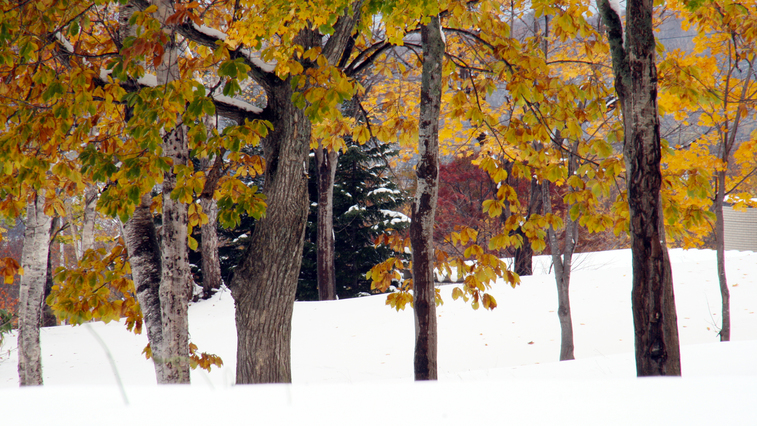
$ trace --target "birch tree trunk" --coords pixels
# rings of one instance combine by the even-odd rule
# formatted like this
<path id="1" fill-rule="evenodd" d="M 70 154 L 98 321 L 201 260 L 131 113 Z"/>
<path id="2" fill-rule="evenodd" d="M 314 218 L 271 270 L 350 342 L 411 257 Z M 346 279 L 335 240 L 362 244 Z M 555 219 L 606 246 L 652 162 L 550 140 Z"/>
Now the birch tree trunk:
<path id="1" fill-rule="evenodd" d="M 95 229 L 96 213 L 95 208 L 97 200 L 98 189 L 95 185 L 91 184 L 86 187 L 84 198 L 84 205 L 83 220 L 81 234 L 81 250 L 82 254 L 88 250 L 94 248 L 95 234 Z"/>
<path id="2" fill-rule="evenodd" d="M 52 221 L 44 212 L 45 199 L 44 190 L 39 190 L 32 200 L 28 203 L 21 263 L 24 273 L 21 277 L 19 290 L 18 323 L 18 364 L 19 382 L 21 386 L 43 385 L 40 340 L 40 329 L 44 300 L 44 290 L 46 280 L 50 233 Z"/>
<path id="3" fill-rule="evenodd" d="M 416 167 L 417 183 L 416 195 L 412 208 L 412 219 L 410 229 L 413 265 L 413 285 L 416 338 L 414 358 L 415 380 L 437 380 L 437 326 L 433 267 L 434 263 L 433 231 L 438 195 L 439 169 L 439 148 L 438 143 L 439 117 L 441 101 L 441 76 L 442 64 L 445 47 L 442 38 L 439 17 L 431 17 L 429 24 L 420 26 L 423 50 L 422 81 L 420 99 L 419 141 L 418 150 L 420 158 Z"/>
<path id="4" fill-rule="evenodd" d="M 136 295 L 141 309 L 148 338 L 153 354 L 153 362 L 159 384 L 165 375 L 163 371 L 165 365 L 161 362 L 162 356 L 161 350 L 163 337 L 161 308 L 159 291 L 162 273 L 162 264 L 160 246 L 157 233 L 150 210 L 151 198 L 150 194 L 146 194 L 141 197 L 141 202 L 136 208 L 132 216 L 127 222 L 124 227 L 123 233 L 129 256 Z"/>
<path id="5" fill-rule="evenodd" d="M 159 383 L 190 383 L 189 370 L 188 302 L 191 295 L 191 288 L 188 255 L 188 210 L 185 203 L 171 199 L 171 194 L 177 183 L 175 168 L 179 166 L 187 166 L 189 159 L 189 151 L 185 133 L 187 128 L 178 122 L 175 127 L 163 133 L 163 155 L 172 159 L 173 167 L 164 173 L 163 190 L 163 223 L 161 229 L 162 274 L 159 294 L 160 300 L 163 335 L 161 353 L 162 361 L 165 365 L 163 378 L 159 378 Z M 178 49 L 175 32 L 164 22 L 175 12 L 172 0 L 156 0 L 158 18 L 164 26 L 164 31 L 169 38 L 169 44 L 165 46 L 162 63 L 157 68 L 157 85 L 164 85 L 181 78 L 178 63 Z"/>
<path id="6" fill-rule="evenodd" d="M 335 263 L 335 245 L 333 223 L 333 189 L 338 160 L 338 152 L 332 151 L 320 147 L 315 150 L 316 166 L 316 174 L 318 193 L 317 236 L 317 275 L 319 300 L 336 300 Z"/>
<path id="7" fill-rule="evenodd" d="M 652 24 L 653 0 L 627 0 L 625 38 L 619 12 L 613 10 L 608 0 L 597 0 L 607 31 L 611 49 L 616 88 L 622 108 L 624 124 L 624 155 L 626 166 L 633 271 L 632 306 L 634 322 L 637 376 L 670 375 L 681 375 L 680 354 L 671 269 L 666 247 L 661 206 L 660 138 L 657 99 L 657 72 L 655 62 L 655 41 Z"/>

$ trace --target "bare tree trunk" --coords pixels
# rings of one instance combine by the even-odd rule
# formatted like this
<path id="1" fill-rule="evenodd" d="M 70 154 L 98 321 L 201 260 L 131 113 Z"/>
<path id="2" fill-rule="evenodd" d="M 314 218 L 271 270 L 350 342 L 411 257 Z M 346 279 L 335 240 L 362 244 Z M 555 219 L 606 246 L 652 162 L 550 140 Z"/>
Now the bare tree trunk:
<path id="1" fill-rule="evenodd" d="M 420 158 L 416 167 L 417 183 L 416 195 L 412 208 L 412 219 L 410 230 L 413 264 L 413 283 L 416 338 L 414 361 L 415 380 L 437 380 L 437 325 L 435 305 L 433 228 L 438 195 L 439 167 L 439 155 L 438 136 L 441 99 L 441 76 L 442 64 L 445 47 L 442 38 L 439 17 L 430 17 L 429 23 L 421 26 L 421 33 L 423 49 L 423 66 L 420 104 L 419 141 L 418 149 Z"/>
<path id="2" fill-rule="evenodd" d="M 316 174 L 318 193 L 317 236 L 317 275 L 319 300 L 336 300 L 335 263 L 335 246 L 333 224 L 333 189 L 338 160 L 338 151 L 331 151 L 320 147 L 315 150 L 316 166 Z"/>
<path id="3" fill-rule="evenodd" d="M 172 199 L 170 195 L 177 183 L 175 168 L 179 166 L 187 166 L 189 159 L 189 152 L 186 136 L 186 128 L 182 123 L 178 123 L 173 129 L 166 131 L 163 137 L 163 155 L 172 159 L 173 167 L 164 173 L 163 190 L 163 223 L 161 231 L 162 277 L 159 291 L 163 334 L 161 356 L 164 364 L 163 377 L 158 378 L 159 383 L 190 383 L 189 370 L 188 301 L 191 295 L 191 284 L 188 257 L 188 210 L 185 203 Z M 170 40 L 164 48 L 162 62 L 156 69 L 157 85 L 165 85 L 180 78 L 178 63 L 178 49 L 175 31 L 164 22 L 175 12 L 172 0 L 156 0 L 158 18 L 164 26 L 163 30 Z"/>
<path id="4" fill-rule="evenodd" d="M 46 301 L 52 291 L 53 283 L 52 251 L 51 249 L 53 236 L 55 235 L 58 230 L 60 222 L 61 222 L 60 217 L 56 216 L 51 218 L 50 235 L 48 239 L 47 263 L 45 284 L 43 300 Z M 51 308 L 47 303 L 43 303 L 42 327 L 57 326 L 57 319 Z"/>
<path id="5" fill-rule="evenodd" d="M 291 101 L 290 81 L 270 81 L 272 86 L 267 89 L 269 108 L 272 113 L 273 130 L 262 142 L 266 164 L 264 191 L 268 206 L 266 215 L 256 223 L 248 251 L 232 277 L 230 285 L 235 302 L 237 334 L 237 384 L 262 383 L 291 383 L 291 321 L 297 283 L 301 262 L 308 208 L 307 178 L 306 171 L 310 139 L 310 123 L 303 111 L 295 107 Z"/>
<path id="6" fill-rule="evenodd" d="M 570 206 L 567 206 L 567 211 L 565 217 L 565 238 L 562 251 L 555 230 L 551 226 L 547 231 L 548 242 L 550 246 L 552 261 L 555 273 L 555 277 L 558 293 L 558 315 L 561 331 L 560 361 L 574 359 L 574 341 L 569 292 L 573 253 L 577 241 L 578 233 L 577 225 L 571 218 L 569 211 Z M 550 187 L 550 182 L 546 180 L 542 183 L 543 208 L 545 213 L 552 214 Z"/>
<path id="7" fill-rule="evenodd" d="M 88 250 L 94 248 L 95 234 L 95 229 L 96 213 L 95 208 L 97 199 L 98 189 L 94 184 L 91 184 L 86 187 L 84 198 L 84 206 L 81 241 L 81 250 L 82 254 Z"/>
<path id="8" fill-rule="evenodd" d="M 716 218 L 715 229 L 717 264 L 717 270 L 720 288 L 722 304 L 722 323 L 720 333 L 720 341 L 730 341 L 730 294 L 727 281 L 725 266 L 724 229 L 724 225 L 723 210 L 725 194 L 725 180 L 726 170 L 716 172 L 717 183 L 715 203 L 714 205 Z"/>
<path id="9" fill-rule="evenodd" d="M 612 8 L 608 0 L 598 0 L 598 5 L 607 28 L 612 55 L 616 90 L 621 102 L 625 130 L 624 151 L 626 166 L 633 272 L 632 306 L 634 321 L 637 376 L 681 375 L 679 345 L 671 269 L 664 240 L 664 230 L 661 214 L 660 134 L 657 101 L 657 72 L 655 62 L 655 41 L 652 24 L 653 0 L 627 0 L 625 38 L 619 15 Z"/>
<path id="10" fill-rule="evenodd" d="M 305 228 L 309 206 L 307 187 L 307 165 L 312 126 L 304 112 L 292 103 L 293 90 L 289 79 L 283 81 L 274 75 L 256 77 L 266 92 L 268 104 L 264 112 L 274 128 L 262 142 L 266 164 L 264 188 L 268 206 L 266 216 L 256 223 L 248 251 L 232 277 L 230 284 L 236 307 L 237 345 L 237 383 L 291 383 L 291 320 L 304 243 Z M 334 33 L 323 46 L 323 54 L 332 65 L 336 64 L 349 40 L 363 2 L 359 0 L 353 3 L 353 8 L 338 19 Z M 302 31 L 295 40 L 306 50 L 322 45 L 320 35 L 310 31 Z"/>
<path id="11" fill-rule="evenodd" d="M 123 233 L 128 252 L 136 294 L 143 316 L 148 338 L 153 354 L 153 362 L 159 383 L 164 376 L 161 349 L 163 340 L 160 298 L 159 292 L 162 273 L 162 266 L 160 246 L 157 233 L 150 210 L 151 199 L 150 194 L 145 194 L 131 217 L 124 226 Z"/>
<path id="12" fill-rule="evenodd" d="M 201 197 L 200 202 L 203 212 L 208 216 L 208 223 L 201 225 L 201 244 L 203 288 L 203 298 L 207 299 L 211 296 L 213 292 L 221 287 L 222 280 L 221 275 L 220 260 L 218 254 L 218 243 L 217 222 L 218 210 L 217 203 L 211 198 Z"/>
<path id="13" fill-rule="evenodd" d="M 515 232 L 523 238 L 523 245 L 519 248 L 515 250 L 514 261 L 514 272 L 521 276 L 528 276 L 533 274 L 533 259 L 534 251 L 528 238 L 523 231 L 520 227 Z M 532 178 L 530 187 L 529 200 L 529 204 L 527 216 L 538 213 L 543 202 L 542 189 L 537 179 Z"/>
<path id="14" fill-rule="evenodd" d="M 40 340 L 40 328 L 42 316 L 43 300 L 47 269 L 47 262 L 52 219 L 44 213 L 45 198 L 43 190 L 39 190 L 28 204 L 21 263 L 24 273 L 21 278 L 19 290 L 18 325 L 18 369 L 20 386 L 43 385 Z"/>

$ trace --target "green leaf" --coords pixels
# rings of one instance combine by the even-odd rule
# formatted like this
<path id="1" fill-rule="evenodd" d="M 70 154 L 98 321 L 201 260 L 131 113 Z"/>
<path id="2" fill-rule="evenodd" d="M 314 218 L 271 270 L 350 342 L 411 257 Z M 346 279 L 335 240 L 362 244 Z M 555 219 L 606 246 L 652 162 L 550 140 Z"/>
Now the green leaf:
<path id="1" fill-rule="evenodd" d="M 198 247 L 198 243 L 197 240 L 190 236 L 188 238 L 188 244 L 189 248 L 193 251 L 196 251 Z"/>

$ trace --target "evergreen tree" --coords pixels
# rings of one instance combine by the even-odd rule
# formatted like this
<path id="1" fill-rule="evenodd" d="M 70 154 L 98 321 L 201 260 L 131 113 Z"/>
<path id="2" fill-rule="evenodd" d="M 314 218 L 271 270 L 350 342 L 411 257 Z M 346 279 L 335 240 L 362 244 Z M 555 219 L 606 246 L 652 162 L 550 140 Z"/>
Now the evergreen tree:
<path id="1" fill-rule="evenodd" d="M 370 294 L 370 281 L 365 279 L 365 274 L 371 267 L 393 255 L 386 247 L 374 247 L 375 238 L 387 229 L 405 230 L 409 225 L 409 218 L 396 210 L 408 201 L 407 195 L 390 179 L 387 161 L 398 153 L 389 146 L 374 139 L 361 146 L 348 140 L 348 150 L 339 156 L 334 188 L 334 217 L 336 288 L 338 298 L 347 298 Z M 297 300 L 318 300 L 316 254 L 317 187 L 314 179 L 309 179 L 311 207 L 309 214 L 303 258 L 297 292 Z M 310 169 L 312 177 L 315 161 L 311 155 Z"/>

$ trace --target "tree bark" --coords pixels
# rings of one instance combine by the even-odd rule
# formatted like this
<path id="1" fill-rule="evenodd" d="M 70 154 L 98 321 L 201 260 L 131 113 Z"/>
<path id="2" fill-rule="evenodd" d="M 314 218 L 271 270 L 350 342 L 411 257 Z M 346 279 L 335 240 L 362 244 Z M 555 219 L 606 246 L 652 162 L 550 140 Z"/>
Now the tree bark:
<path id="1" fill-rule="evenodd" d="M 163 190 L 163 222 L 161 230 L 162 277 L 159 292 L 163 335 L 160 361 L 164 363 L 163 376 L 158 379 L 159 383 L 190 383 L 189 370 L 188 301 L 192 292 L 188 256 L 188 209 L 185 203 L 171 199 L 171 193 L 176 186 L 177 180 L 175 170 L 176 166 L 187 166 L 189 159 L 189 152 L 186 136 L 186 129 L 178 116 L 176 126 L 163 134 L 163 155 L 171 158 L 173 167 L 164 173 Z M 158 18 L 163 25 L 163 30 L 169 40 L 165 47 L 161 64 L 156 69 L 157 85 L 165 85 L 180 78 L 178 62 L 178 49 L 175 30 L 164 23 L 175 12 L 172 0 L 156 0 Z"/>
<path id="2" fill-rule="evenodd" d="M 652 24 L 653 0 L 631 0 L 627 1 L 625 41 L 619 15 L 611 7 L 608 0 L 598 0 L 598 5 L 606 25 L 612 54 L 615 85 L 622 107 L 625 134 L 624 150 L 630 219 L 630 230 L 633 268 L 632 305 L 634 321 L 637 376 L 681 375 L 679 345 L 671 269 L 668 257 L 661 212 L 660 134 L 657 101 L 657 72 L 655 62 L 655 42 Z"/>
<path id="3" fill-rule="evenodd" d="M 319 147 L 315 150 L 317 187 L 318 191 L 317 236 L 317 275 L 319 300 L 336 300 L 335 260 L 335 245 L 333 223 L 333 189 L 338 159 L 338 152 Z"/>
<path id="4" fill-rule="evenodd" d="M 725 195 L 725 184 L 726 170 L 716 172 L 717 185 L 715 203 L 714 205 L 716 218 L 715 229 L 716 244 L 717 270 L 721 295 L 722 307 L 722 322 L 720 332 L 720 341 L 730 341 L 730 294 L 727 282 L 725 263 L 724 234 L 724 222 L 723 211 Z"/>
<path id="5" fill-rule="evenodd" d="M 420 158 L 416 167 L 417 183 L 416 195 L 412 208 L 412 218 L 410 229 L 413 265 L 413 286 L 416 338 L 414 358 L 415 380 L 437 380 L 437 324 L 435 307 L 433 230 L 438 194 L 439 170 L 439 153 L 438 138 L 441 97 L 441 76 L 442 64 L 445 47 L 442 38 L 439 17 L 430 17 L 429 23 L 421 26 L 421 34 L 423 51 L 422 81 L 420 99 L 419 142 L 418 150 Z"/>
<path id="6" fill-rule="evenodd" d="M 44 190 L 40 190 L 28 203 L 21 263 L 24 273 L 21 277 L 19 290 L 18 325 L 18 365 L 19 381 L 21 386 L 43 385 L 40 340 L 40 328 L 44 302 L 43 298 L 47 272 L 47 263 L 50 233 L 52 221 L 44 212 L 45 199 Z"/>
<path id="7" fill-rule="evenodd" d="M 552 262 L 554 267 L 558 296 L 558 315 L 561 331 L 560 361 L 575 359 L 574 354 L 574 341 L 569 292 L 572 263 L 572 257 L 578 237 L 577 224 L 572 220 L 569 212 L 570 206 L 567 206 L 565 218 L 565 237 L 562 251 L 555 230 L 551 226 L 547 231 L 548 242 L 550 246 Z M 551 203 L 550 182 L 546 180 L 542 182 L 543 211 L 548 214 L 552 213 Z"/>
<path id="8" fill-rule="evenodd" d="M 136 208 L 132 216 L 123 227 L 124 239 L 127 247 L 137 299 L 140 305 L 148 338 L 153 355 L 153 362 L 158 382 L 161 383 L 161 378 L 165 376 L 163 371 L 164 365 L 161 361 L 163 357 L 161 351 L 163 337 L 160 298 L 159 292 L 162 273 L 162 264 L 160 246 L 157 233 L 150 210 L 151 199 L 150 194 L 144 194 L 141 199 L 141 203 Z"/>
<path id="9" fill-rule="evenodd" d="M 222 280 L 221 275 L 220 260 L 218 254 L 218 241 L 217 224 L 218 209 L 217 204 L 214 199 L 205 197 L 200 197 L 200 203 L 203 212 L 208 216 L 208 223 L 201 225 L 201 243 L 203 290 L 203 299 L 210 298 L 213 292 L 221 287 Z"/>
<path id="10" fill-rule="evenodd" d="M 47 262 L 45 284 L 43 299 L 45 302 L 52 291 L 53 284 L 52 250 L 51 249 L 52 244 L 52 240 L 59 227 L 60 217 L 56 216 L 51 219 L 50 234 L 48 240 Z M 42 323 L 41 327 L 57 326 L 57 319 L 51 308 L 47 303 L 43 303 Z"/>
<path id="11" fill-rule="evenodd" d="M 528 238 L 523 231 L 521 227 L 514 231 L 523 238 L 523 245 L 515 250 L 514 259 L 514 272 L 521 276 L 529 276 L 533 274 L 533 259 L 534 251 Z M 541 186 L 536 178 L 532 178 L 529 195 L 529 204 L 527 216 L 538 213 L 543 202 L 542 197 L 543 199 Z"/>
<path id="12" fill-rule="evenodd" d="M 95 234 L 95 229 L 96 213 L 95 208 L 97 199 L 98 189 L 94 184 L 89 184 L 85 190 L 84 201 L 84 208 L 81 241 L 81 254 L 86 253 L 87 250 L 94 248 Z"/>
<path id="13" fill-rule="evenodd" d="M 271 79 L 267 91 L 270 119 L 274 128 L 262 142 L 266 164 L 264 190 L 268 205 L 266 215 L 256 223 L 248 251 L 231 279 L 231 290 L 235 300 L 237 335 L 237 384 L 262 383 L 291 383 L 291 321 L 298 276 L 301 264 L 305 229 L 308 211 L 307 166 L 310 138 L 310 123 L 303 111 L 295 107 L 291 101 L 292 93 L 290 82 Z"/>

